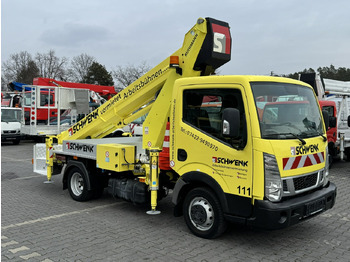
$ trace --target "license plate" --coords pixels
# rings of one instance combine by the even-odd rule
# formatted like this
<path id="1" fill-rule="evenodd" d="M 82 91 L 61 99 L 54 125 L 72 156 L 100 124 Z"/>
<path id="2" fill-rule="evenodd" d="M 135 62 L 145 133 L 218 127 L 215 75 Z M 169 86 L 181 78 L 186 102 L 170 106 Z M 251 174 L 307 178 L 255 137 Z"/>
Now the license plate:
<path id="1" fill-rule="evenodd" d="M 319 200 L 317 200 L 313 202 L 306 204 L 305 213 L 304 217 L 307 217 L 322 211 L 325 209 L 325 200 L 323 199 Z"/>

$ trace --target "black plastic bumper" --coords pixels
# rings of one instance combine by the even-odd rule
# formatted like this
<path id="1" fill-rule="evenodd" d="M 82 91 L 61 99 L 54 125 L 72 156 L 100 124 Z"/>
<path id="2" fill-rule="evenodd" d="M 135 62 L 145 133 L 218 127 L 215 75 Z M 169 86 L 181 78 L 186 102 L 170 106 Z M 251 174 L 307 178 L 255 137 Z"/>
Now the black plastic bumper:
<path id="1" fill-rule="evenodd" d="M 10 141 L 19 140 L 23 137 L 22 136 L 21 134 L 2 134 L 1 137 L 1 141 Z"/>
<path id="2" fill-rule="evenodd" d="M 257 200 L 254 205 L 252 218 L 246 220 L 246 224 L 252 226 L 265 229 L 281 229 L 295 224 L 302 220 L 309 218 L 333 207 L 335 203 L 337 189 L 334 183 L 329 183 L 328 186 L 308 194 L 297 197 L 277 203 L 273 203 L 266 200 Z"/>

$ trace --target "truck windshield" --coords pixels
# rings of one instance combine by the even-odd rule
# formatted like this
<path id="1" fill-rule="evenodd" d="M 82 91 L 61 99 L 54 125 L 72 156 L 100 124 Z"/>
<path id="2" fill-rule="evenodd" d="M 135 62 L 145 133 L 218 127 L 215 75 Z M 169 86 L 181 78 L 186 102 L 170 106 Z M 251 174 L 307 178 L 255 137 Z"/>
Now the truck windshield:
<path id="1" fill-rule="evenodd" d="M 7 109 L 2 108 L 1 111 L 1 122 L 20 122 L 21 120 L 21 112 L 23 111 L 19 110 Z"/>
<path id="2" fill-rule="evenodd" d="M 262 138 L 271 139 L 293 139 L 297 138 L 302 140 L 303 138 L 314 137 L 323 134 L 323 126 L 322 119 L 318 105 L 312 89 L 304 86 L 282 83 L 256 82 L 251 84 L 257 110 Z"/>

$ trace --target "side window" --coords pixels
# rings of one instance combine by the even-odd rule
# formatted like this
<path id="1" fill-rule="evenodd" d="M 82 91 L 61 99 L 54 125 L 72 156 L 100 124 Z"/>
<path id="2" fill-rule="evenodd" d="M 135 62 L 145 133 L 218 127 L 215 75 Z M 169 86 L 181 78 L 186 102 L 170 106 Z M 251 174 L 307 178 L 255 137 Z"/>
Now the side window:
<path id="1" fill-rule="evenodd" d="M 24 106 L 31 106 L 31 94 L 28 92 L 26 92 L 24 98 Z"/>
<path id="2" fill-rule="evenodd" d="M 49 94 L 40 94 L 40 106 L 47 106 L 49 104 L 48 95 Z"/>
<path id="3" fill-rule="evenodd" d="M 203 104 L 204 98 L 205 97 L 203 94 L 196 92 L 185 92 L 184 101 L 184 110 L 183 114 L 184 118 L 184 121 L 198 128 L 207 132 L 211 132 L 211 126 L 208 111 L 209 103 L 207 104 L 208 108 L 204 107 L 204 102 Z"/>
<path id="4" fill-rule="evenodd" d="M 244 147 L 246 143 L 246 124 L 243 100 L 240 90 L 236 89 L 198 89 L 194 90 L 185 90 L 183 99 L 183 121 L 200 130 L 218 139 L 219 140 L 232 145 L 239 145 L 239 147 Z M 226 138 L 222 135 L 222 118 L 223 110 L 227 108 L 237 108 L 240 112 L 240 123 L 236 123 L 240 126 L 240 135 L 238 139 L 234 140 Z"/>
<path id="5" fill-rule="evenodd" d="M 322 107 L 322 109 L 323 110 L 327 111 L 330 117 L 333 117 L 334 115 L 334 110 L 333 106 L 326 106 Z"/>
<path id="6" fill-rule="evenodd" d="M 48 106 L 50 104 L 52 107 L 53 103 L 53 96 L 51 93 L 49 97 L 49 94 L 42 93 L 41 95 L 40 93 L 40 106 Z"/>

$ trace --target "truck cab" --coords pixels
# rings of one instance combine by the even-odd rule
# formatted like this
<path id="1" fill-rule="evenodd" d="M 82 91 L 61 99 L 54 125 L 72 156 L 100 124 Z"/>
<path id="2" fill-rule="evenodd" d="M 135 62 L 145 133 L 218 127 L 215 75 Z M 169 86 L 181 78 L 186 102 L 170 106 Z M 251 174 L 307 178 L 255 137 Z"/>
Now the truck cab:
<path id="1" fill-rule="evenodd" d="M 22 111 L 20 108 L 6 107 L 2 107 L 1 110 L 1 142 L 10 141 L 14 144 L 19 144 L 22 136 L 21 133 L 21 119 Z"/>
<path id="2" fill-rule="evenodd" d="M 335 186 L 328 181 L 328 165 L 326 132 L 322 115 L 313 90 L 301 82 L 288 79 L 258 76 L 210 76 L 206 77 L 177 80 L 175 88 L 170 121 L 170 166 L 180 177 L 174 188 L 173 201 L 178 214 L 183 214 L 193 233 L 200 236 L 216 227 L 214 220 L 203 219 L 212 216 L 212 209 L 198 199 L 206 200 L 213 205 L 206 193 L 191 195 L 193 188 L 199 185 L 216 193 L 222 209 L 223 217 L 229 220 L 266 228 L 273 229 L 285 227 L 330 208 L 335 204 Z M 215 106 L 210 108 L 202 99 L 209 96 L 216 97 Z M 294 101 L 275 102 L 287 94 L 294 96 Z M 234 117 L 226 119 L 225 113 L 227 109 Z"/>

